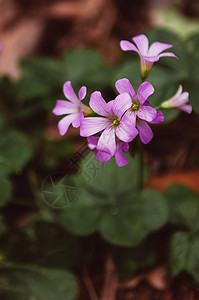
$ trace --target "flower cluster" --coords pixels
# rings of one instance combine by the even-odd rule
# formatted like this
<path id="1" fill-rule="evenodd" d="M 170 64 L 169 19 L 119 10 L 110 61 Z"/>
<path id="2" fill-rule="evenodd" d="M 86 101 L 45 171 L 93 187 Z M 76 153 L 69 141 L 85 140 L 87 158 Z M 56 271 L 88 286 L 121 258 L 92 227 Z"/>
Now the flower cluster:
<path id="1" fill-rule="evenodd" d="M 79 89 L 78 98 L 73 89 L 70 81 L 66 82 L 63 87 L 64 96 L 70 101 L 58 100 L 53 111 L 54 115 L 66 115 L 59 121 L 58 126 L 60 135 L 64 135 L 67 131 L 71 123 L 74 128 L 80 127 L 80 136 L 87 137 L 89 150 L 94 151 L 98 160 L 105 163 L 114 156 L 118 165 L 122 166 L 128 163 L 123 151 L 128 151 L 129 147 L 129 143 L 139 135 L 141 141 L 145 144 L 149 143 L 153 137 L 153 133 L 149 125 L 151 123 L 155 124 L 163 122 L 164 118 L 162 112 L 150 106 L 149 98 L 154 92 L 154 87 L 148 81 L 144 81 L 148 75 L 153 63 L 161 57 L 165 56 L 176 57 L 173 53 L 169 52 L 159 54 L 163 51 L 173 46 L 171 45 L 158 42 L 154 43 L 149 47 L 148 38 L 144 35 L 139 35 L 132 39 L 135 45 L 127 41 L 121 41 L 121 47 L 124 51 L 131 50 L 135 51 L 139 54 L 141 61 L 141 71 L 142 83 L 139 87 L 136 93 L 129 80 L 125 78 L 118 80 L 115 84 L 118 94 L 115 99 L 106 102 L 99 91 L 93 92 L 90 97 L 89 107 L 83 104 L 82 101 L 86 95 L 86 88 L 84 85 Z M 189 95 L 186 91 L 182 93 L 181 85 L 175 96 L 161 104 L 159 108 L 178 108 L 190 114 L 193 107 L 187 104 Z"/>

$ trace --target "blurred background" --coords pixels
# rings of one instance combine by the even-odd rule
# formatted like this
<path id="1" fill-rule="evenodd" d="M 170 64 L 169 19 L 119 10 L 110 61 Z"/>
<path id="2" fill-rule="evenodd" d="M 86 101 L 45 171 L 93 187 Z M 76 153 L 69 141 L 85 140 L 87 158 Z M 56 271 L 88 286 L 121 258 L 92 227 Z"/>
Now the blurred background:
<path id="1" fill-rule="evenodd" d="M 175 0 L 62 0 L 58 1 L 48 0 L 0 0 L 0 39 L 2 46 L 0 57 L 0 299 L 38 299 L 97 300 L 154 299 L 155 295 L 160 299 L 199 299 L 195 284 L 199 282 L 199 258 L 198 254 L 199 178 L 199 95 L 199 1 Z M 121 51 L 119 44 L 121 39 L 129 39 L 144 32 L 149 37 L 150 43 L 157 41 L 174 44 L 172 51 L 179 57 L 179 61 L 169 58 L 164 58 L 154 65 L 148 79 L 154 85 L 156 92 L 151 98 L 151 105 L 156 106 L 173 95 L 181 83 L 190 94 L 190 101 L 194 111 L 190 116 L 176 110 L 165 111 L 165 124 L 153 126 L 154 138 L 144 149 L 146 188 L 144 198 L 140 199 L 136 189 L 138 160 L 137 154 L 138 140 L 132 142 L 129 166 L 119 169 L 112 160 L 105 166 L 96 161 L 92 153 L 88 153 L 86 140 L 79 137 L 79 129 L 70 128 L 64 137 L 59 136 L 57 125 L 58 120 L 52 113 L 56 100 L 63 99 L 62 84 L 70 79 L 76 93 L 82 85 L 88 86 L 88 93 L 84 103 L 88 104 L 90 93 L 98 89 L 108 101 L 117 95 L 114 85 L 116 80 L 127 77 L 136 90 L 140 84 L 140 63 L 137 54 Z"/>

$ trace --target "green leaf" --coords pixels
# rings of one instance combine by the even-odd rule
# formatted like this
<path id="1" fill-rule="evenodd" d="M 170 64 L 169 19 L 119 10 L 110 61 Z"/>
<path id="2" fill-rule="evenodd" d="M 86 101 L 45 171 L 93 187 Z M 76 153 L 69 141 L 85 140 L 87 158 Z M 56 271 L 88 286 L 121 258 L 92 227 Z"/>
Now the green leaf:
<path id="1" fill-rule="evenodd" d="M 21 96 L 22 97 L 27 98 L 25 99 L 33 98 L 45 95 L 49 93 L 49 87 L 39 79 L 36 75 L 32 74 L 28 74 L 26 75 L 21 77 L 19 82 L 18 83 L 18 87 L 19 93 Z"/>
<path id="2" fill-rule="evenodd" d="M 18 170 L 22 168 L 28 161 L 31 157 L 33 153 L 33 149 L 24 138 L 22 135 L 9 131 L 11 132 L 7 132 L 1 137 L 0 144 L 0 162 L 4 163 L 10 167 L 11 169 Z"/>
<path id="3" fill-rule="evenodd" d="M 90 49 L 77 49 L 67 53 L 63 58 L 63 67 L 67 75 L 65 78 L 72 81 L 72 83 L 76 84 L 77 83 L 82 85 L 86 82 L 96 83 L 100 76 L 100 77 L 104 82 L 103 76 L 101 76 L 97 74 L 97 73 L 102 71 L 104 64 L 101 57 L 100 53 L 94 50 Z"/>
<path id="4" fill-rule="evenodd" d="M 62 212 L 61 217 L 61 224 L 70 232 L 74 234 L 81 235 L 88 235 L 96 231 L 97 231 L 101 217 L 103 216 L 104 211 L 106 208 L 106 202 L 105 202 L 96 196 L 91 194 L 87 191 L 81 188 L 79 191 L 79 198 Z"/>
<path id="5" fill-rule="evenodd" d="M 82 178 L 84 178 L 84 183 L 89 190 L 94 190 L 98 193 L 102 194 L 100 193 L 111 195 L 117 195 L 122 196 L 137 190 L 138 183 L 139 179 L 138 175 L 139 169 L 139 160 L 138 156 L 132 157 L 129 153 L 125 154 L 129 161 L 128 165 L 122 167 L 118 167 L 113 157 L 109 162 L 105 164 L 98 161 L 93 153 L 89 153 L 82 161 L 80 167 Z M 146 164 L 144 164 L 144 171 L 143 176 L 144 176 L 143 180 L 146 180 L 148 176 L 148 169 Z"/>
<path id="6" fill-rule="evenodd" d="M 81 165 L 81 175 L 75 179 L 79 190 L 79 198 L 64 210 L 61 214 L 60 220 L 62 225 L 70 232 L 81 235 L 87 235 L 97 231 L 109 242 L 117 245 L 128 246 L 138 245 L 147 235 L 150 232 L 157 230 L 163 226 L 167 220 L 168 212 L 164 197 L 155 191 L 151 190 L 144 190 L 140 195 L 137 190 L 138 178 L 137 174 L 138 170 L 138 157 L 133 159 L 129 157 L 129 164 L 121 168 L 118 167 L 113 159 L 104 165 L 95 159 L 91 152 L 83 161 Z"/>
<path id="7" fill-rule="evenodd" d="M 147 234 L 160 228 L 166 223 L 168 216 L 168 212 L 164 197 L 159 193 L 155 191 L 151 190 L 144 190 L 141 194 L 135 193 L 137 194 L 132 195 L 125 199 L 118 199 L 117 203 L 106 212 L 103 217 L 100 224 L 100 231 L 103 237 L 110 242 L 114 244 L 126 246 L 134 246 L 139 244 L 147 235 Z"/>
<path id="8" fill-rule="evenodd" d="M 140 76 L 140 61 L 138 56 L 136 60 L 136 57 L 135 59 L 129 58 L 128 60 L 121 64 L 121 65 L 117 70 L 114 75 L 114 82 L 115 82 L 120 79 L 124 78 L 128 78 L 132 85 L 135 90 L 136 91 L 141 83 Z"/>
<path id="9" fill-rule="evenodd" d="M 182 185 L 172 185 L 166 190 L 165 195 L 168 201 L 168 202 L 170 209 L 170 221 L 175 224 L 181 226 L 185 226 L 191 230 L 195 231 L 199 229 L 199 218 L 198 220 L 199 212 L 199 198 L 194 191 L 189 188 Z"/>
<path id="10" fill-rule="evenodd" d="M 174 234 L 173 235 L 170 242 L 169 253 L 169 264 L 171 272 L 172 275 L 175 276 L 179 275 L 182 271 L 186 271 L 195 278 L 196 281 L 199 282 L 199 250 L 198 252 L 199 244 L 199 236 L 198 234 L 194 236 L 187 232 L 178 232 Z"/>
<path id="11" fill-rule="evenodd" d="M 189 241 L 189 234 L 185 232 L 176 232 L 172 237 L 170 242 L 169 253 L 169 265 L 171 272 L 172 275 L 175 276 L 179 275 L 181 272 L 187 270 L 187 262 L 189 251 L 190 244 Z"/>
<path id="12" fill-rule="evenodd" d="M 62 271 L 53 269 L 49 269 L 26 266 L 14 266 L 12 267 L 1 267 L 0 282 L 1 282 L 0 289 L 0 294 L 2 299 L 9 300 L 13 299 L 20 300 L 34 299 L 35 300 L 48 300 L 52 299 L 61 300 L 75 300 L 77 296 L 77 282 L 75 278 L 72 274 L 67 271 Z"/>

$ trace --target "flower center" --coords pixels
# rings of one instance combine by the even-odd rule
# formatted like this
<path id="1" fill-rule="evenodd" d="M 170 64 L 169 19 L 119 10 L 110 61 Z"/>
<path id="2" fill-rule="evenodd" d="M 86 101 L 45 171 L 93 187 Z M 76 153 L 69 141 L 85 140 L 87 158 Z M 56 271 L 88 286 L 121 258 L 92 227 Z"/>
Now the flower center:
<path id="1" fill-rule="evenodd" d="M 138 111 L 140 107 L 140 104 L 137 100 L 133 100 L 132 103 L 132 105 L 130 109 L 133 111 Z"/>
<path id="2" fill-rule="evenodd" d="M 113 117 L 115 118 L 111 119 L 111 122 L 114 127 L 115 127 L 119 126 L 120 122 L 120 121 L 117 117 Z"/>

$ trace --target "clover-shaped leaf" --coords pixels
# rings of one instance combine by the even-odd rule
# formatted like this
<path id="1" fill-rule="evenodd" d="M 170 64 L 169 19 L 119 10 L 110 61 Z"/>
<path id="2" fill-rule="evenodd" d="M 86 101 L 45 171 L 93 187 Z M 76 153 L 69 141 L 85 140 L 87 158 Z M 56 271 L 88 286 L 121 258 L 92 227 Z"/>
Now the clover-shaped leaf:
<path id="1" fill-rule="evenodd" d="M 140 193 L 137 188 L 138 180 L 137 172 L 138 168 L 138 157 L 133 159 L 129 157 L 130 161 L 128 165 L 119 169 L 114 160 L 109 161 L 105 166 L 96 160 L 93 154 L 89 154 L 89 158 L 85 158 L 81 166 L 81 175 L 76 178 L 79 188 L 79 198 L 61 213 L 61 223 L 70 232 L 81 235 L 87 235 L 97 231 L 101 233 L 102 237 L 111 243 L 124 246 L 132 246 L 137 245 L 152 231 L 157 230 L 163 226 L 167 220 L 168 214 L 167 206 L 165 201 L 164 196 L 155 191 L 147 189 Z"/>

